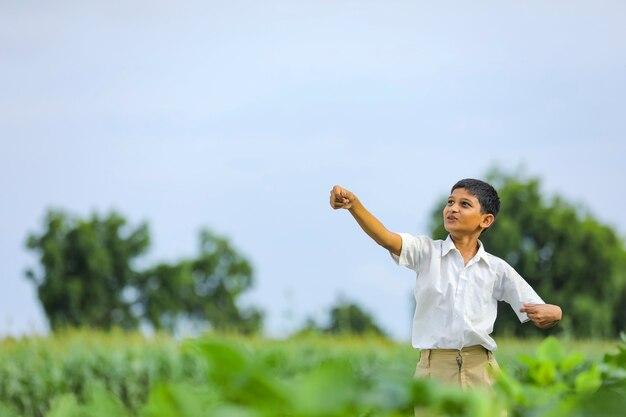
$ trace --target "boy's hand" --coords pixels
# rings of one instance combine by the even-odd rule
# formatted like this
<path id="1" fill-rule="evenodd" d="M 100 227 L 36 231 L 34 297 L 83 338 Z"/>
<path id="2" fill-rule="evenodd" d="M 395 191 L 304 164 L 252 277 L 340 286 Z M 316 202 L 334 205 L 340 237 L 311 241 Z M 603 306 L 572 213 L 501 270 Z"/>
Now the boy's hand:
<path id="1" fill-rule="evenodd" d="M 333 209 L 341 209 L 339 208 L 347 209 L 351 208 L 356 198 L 353 193 L 335 184 L 330 194 L 330 204 Z"/>
<path id="2" fill-rule="evenodd" d="M 562 319 L 562 312 L 559 306 L 547 304 L 524 304 L 520 311 L 526 313 L 529 319 L 538 327 L 544 329 L 552 327 Z"/>

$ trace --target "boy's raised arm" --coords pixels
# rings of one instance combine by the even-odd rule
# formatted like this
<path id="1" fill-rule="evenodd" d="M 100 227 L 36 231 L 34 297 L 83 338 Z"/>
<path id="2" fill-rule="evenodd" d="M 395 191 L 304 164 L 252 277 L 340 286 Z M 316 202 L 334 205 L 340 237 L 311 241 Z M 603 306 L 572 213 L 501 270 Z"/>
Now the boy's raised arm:
<path id="1" fill-rule="evenodd" d="M 348 190 L 336 185 L 333 188 L 330 194 L 330 204 L 333 209 L 347 209 L 352 215 L 363 230 L 377 243 L 394 254 L 399 256 L 401 252 L 402 244 L 401 236 L 396 233 L 391 232 L 385 228 L 383 224 L 368 211 L 365 208 L 354 194 Z"/>

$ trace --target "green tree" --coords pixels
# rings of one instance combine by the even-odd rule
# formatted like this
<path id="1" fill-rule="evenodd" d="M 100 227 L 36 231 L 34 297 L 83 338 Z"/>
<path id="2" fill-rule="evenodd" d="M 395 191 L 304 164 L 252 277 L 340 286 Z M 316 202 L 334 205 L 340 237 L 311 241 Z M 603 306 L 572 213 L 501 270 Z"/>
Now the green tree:
<path id="1" fill-rule="evenodd" d="M 106 329 L 116 326 L 128 329 L 137 327 L 139 321 L 132 311 L 132 302 L 124 297 L 124 290 L 137 284 L 140 276 L 132 267 L 134 260 L 146 251 L 150 242 L 147 224 L 142 224 L 135 228 L 127 227 L 125 219 L 113 212 L 104 219 L 95 214 L 88 220 L 72 218 L 60 211 L 49 211 L 46 218 L 46 230 L 40 234 L 31 234 L 27 240 L 27 247 L 40 255 L 41 271 L 27 270 L 27 277 L 37 286 L 37 292 L 45 313 L 53 330 L 66 326 L 92 326 Z"/>
<path id="2" fill-rule="evenodd" d="M 195 324 L 208 323 L 213 329 L 249 333 L 260 330 L 262 322 L 262 312 L 253 308 L 243 309 L 238 307 L 236 302 L 240 295 L 253 285 L 253 271 L 250 263 L 239 254 L 225 238 L 217 236 L 206 229 L 200 232 L 200 253 L 197 258 L 184 260 L 174 265 L 160 264 L 145 271 L 142 275 L 142 285 L 139 291 L 145 307 L 146 317 L 155 328 L 172 330 L 181 320 Z"/>
<path id="3" fill-rule="evenodd" d="M 183 323 L 206 324 L 215 329 L 249 332 L 259 330 L 262 323 L 262 313 L 255 309 L 242 309 L 237 306 L 237 298 L 252 286 L 253 280 L 252 266 L 224 239 L 203 230 L 200 235 L 200 253 L 198 257 L 171 264 L 163 263 L 140 270 L 136 267 L 138 258 L 146 253 L 150 242 L 148 226 L 144 223 L 132 229 L 117 212 L 102 218 L 95 214 L 88 220 L 72 217 L 60 211 L 51 211 L 47 214 L 44 233 L 29 235 L 26 246 L 39 254 L 41 271 L 28 270 L 27 277 L 37 285 L 38 295 L 53 330 L 67 326 L 89 326 L 107 329 L 114 326 L 129 329 L 137 328 L 141 322 L 150 323 L 154 328 L 173 330 Z"/>
<path id="4" fill-rule="evenodd" d="M 480 237 L 487 251 L 505 260 L 521 274 L 546 302 L 559 305 L 563 308 L 564 320 L 554 329 L 583 337 L 614 337 L 626 326 L 626 253 L 624 243 L 612 229 L 596 220 L 585 208 L 569 203 L 559 196 L 545 198 L 541 192 L 539 179 L 507 174 L 494 169 L 486 178 L 498 191 L 503 205 L 494 225 Z M 540 332 L 532 326 L 527 325 L 521 326 L 507 304 L 500 303 L 495 332 L 519 335 Z M 431 228 L 434 238 L 444 238 L 448 235 L 443 227 L 442 210 L 445 203 L 444 198 L 433 211 Z"/>

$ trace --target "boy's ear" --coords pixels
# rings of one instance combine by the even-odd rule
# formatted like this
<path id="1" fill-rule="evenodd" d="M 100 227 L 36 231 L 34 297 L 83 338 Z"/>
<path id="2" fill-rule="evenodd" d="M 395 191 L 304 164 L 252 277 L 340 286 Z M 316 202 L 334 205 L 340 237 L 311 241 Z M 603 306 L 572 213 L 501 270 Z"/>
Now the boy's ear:
<path id="1" fill-rule="evenodd" d="M 481 227 L 483 227 L 483 229 L 486 229 L 492 225 L 495 220 L 495 218 L 493 214 L 485 214 L 481 222 Z"/>

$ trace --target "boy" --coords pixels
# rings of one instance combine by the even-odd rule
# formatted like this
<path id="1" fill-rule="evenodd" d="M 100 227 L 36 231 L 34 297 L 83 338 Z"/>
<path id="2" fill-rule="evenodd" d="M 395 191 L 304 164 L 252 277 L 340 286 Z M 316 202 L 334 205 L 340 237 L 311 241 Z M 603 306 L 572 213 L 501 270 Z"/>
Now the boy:
<path id="1" fill-rule="evenodd" d="M 446 240 L 434 240 L 428 237 L 391 232 L 365 208 L 353 193 L 339 186 L 332 188 L 329 205 L 334 209 L 347 209 L 366 233 L 380 245 L 389 251 L 397 264 L 414 270 L 417 274 L 414 292 L 416 303 L 412 333 L 412 346 L 421 350 L 415 376 L 436 379 L 465 388 L 490 386 L 493 382 L 489 367 L 499 368 L 492 354 L 497 345 L 490 335 L 496 318 L 498 301 L 507 301 L 516 312 L 521 322 L 532 321 L 537 327 L 545 329 L 554 326 L 562 317 L 561 307 L 546 304 L 515 270 L 504 261 L 487 253 L 478 237 L 494 223 L 500 207 L 500 200 L 494 188 L 483 181 L 465 178 L 454 185 L 443 211 L 444 227 L 449 234 Z"/>

